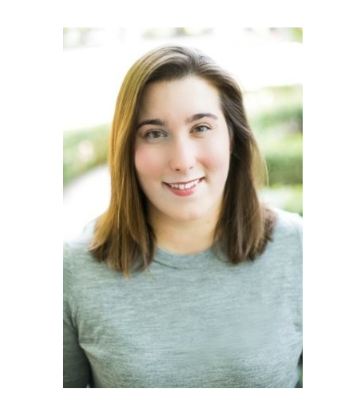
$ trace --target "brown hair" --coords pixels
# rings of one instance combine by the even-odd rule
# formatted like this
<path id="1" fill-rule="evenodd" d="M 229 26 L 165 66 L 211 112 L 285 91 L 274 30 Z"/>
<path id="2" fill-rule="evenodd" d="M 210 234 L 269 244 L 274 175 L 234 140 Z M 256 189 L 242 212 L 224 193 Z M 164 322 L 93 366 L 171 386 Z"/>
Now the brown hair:
<path id="1" fill-rule="evenodd" d="M 95 258 L 100 261 L 106 261 L 109 267 L 122 272 L 127 277 L 134 265 L 138 265 L 140 269 L 145 269 L 151 262 L 155 253 L 155 235 L 147 219 L 146 210 L 146 198 L 137 180 L 134 162 L 135 129 L 139 104 L 145 87 L 150 83 L 160 81 L 169 81 L 195 75 L 209 82 L 219 91 L 224 115 L 230 132 L 232 148 L 228 178 L 225 185 L 224 198 L 214 237 L 228 257 L 230 262 L 236 264 L 255 257 L 263 252 L 271 236 L 274 223 L 274 216 L 272 212 L 260 204 L 255 187 L 262 182 L 265 176 L 266 168 L 251 130 L 244 109 L 241 90 L 233 77 L 221 68 L 210 58 L 197 50 L 176 46 L 166 46 L 154 50 L 141 57 L 130 69 L 125 77 L 117 99 L 110 140 L 109 161 L 111 176 L 111 198 L 109 208 L 97 221 L 94 236 L 90 250 Z"/>

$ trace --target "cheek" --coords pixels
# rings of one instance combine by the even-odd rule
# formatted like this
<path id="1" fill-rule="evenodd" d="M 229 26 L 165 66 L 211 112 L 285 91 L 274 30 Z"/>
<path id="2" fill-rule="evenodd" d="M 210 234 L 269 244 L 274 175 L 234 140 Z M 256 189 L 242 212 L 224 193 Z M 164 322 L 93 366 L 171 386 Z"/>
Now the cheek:
<path id="1" fill-rule="evenodd" d="M 227 176 L 228 171 L 229 167 L 230 155 L 230 147 L 229 143 L 223 141 L 222 143 L 208 148 L 208 151 L 204 152 L 204 162 L 207 166 L 209 170 Z"/>
<path id="2" fill-rule="evenodd" d="M 135 150 L 135 165 L 136 171 L 140 179 L 144 179 L 153 177 L 157 177 L 161 173 L 162 169 L 161 164 L 161 157 L 157 154 L 151 151 L 147 148 L 140 146 Z"/>

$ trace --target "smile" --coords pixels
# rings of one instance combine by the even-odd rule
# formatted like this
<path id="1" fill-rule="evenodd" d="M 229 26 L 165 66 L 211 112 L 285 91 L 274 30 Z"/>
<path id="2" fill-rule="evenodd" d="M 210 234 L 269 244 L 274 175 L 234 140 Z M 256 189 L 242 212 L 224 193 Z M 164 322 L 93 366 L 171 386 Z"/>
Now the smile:
<path id="1" fill-rule="evenodd" d="M 202 182 L 204 179 L 204 177 L 198 179 L 187 182 L 169 183 L 164 182 L 164 183 L 169 190 L 174 194 L 178 196 L 189 196 L 195 193 L 196 189 L 198 188 L 198 184 Z"/>
<path id="2" fill-rule="evenodd" d="M 188 189 L 197 185 L 201 179 L 197 179 L 195 180 L 190 182 L 184 183 L 165 183 L 167 184 L 171 187 L 176 189 L 185 190 L 183 189 Z"/>

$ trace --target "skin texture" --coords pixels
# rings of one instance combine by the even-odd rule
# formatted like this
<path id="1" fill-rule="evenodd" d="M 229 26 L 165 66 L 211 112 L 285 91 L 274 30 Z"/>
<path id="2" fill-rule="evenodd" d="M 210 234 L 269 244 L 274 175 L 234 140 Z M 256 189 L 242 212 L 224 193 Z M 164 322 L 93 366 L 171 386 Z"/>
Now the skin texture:
<path id="1" fill-rule="evenodd" d="M 181 80 L 157 82 L 146 87 L 139 111 L 135 151 L 135 165 L 139 182 L 148 200 L 149 219 L 154 229 L 157 241 L 160 246 L 171 251 L 183 254 L 199 252 L 211 246 L 213 241 L 213 234 L 219 214 L 225 183 L 228 175 L 230 155 L 230 139 L 226 121 L 222 112 L 220 98 L 217 90 L 205 80 L 195 77 L 188 77 Z M 195 187 L 188 191 L 172 191 L 167 184 L 185 183 L 197 179 L 202 179 Z"/>

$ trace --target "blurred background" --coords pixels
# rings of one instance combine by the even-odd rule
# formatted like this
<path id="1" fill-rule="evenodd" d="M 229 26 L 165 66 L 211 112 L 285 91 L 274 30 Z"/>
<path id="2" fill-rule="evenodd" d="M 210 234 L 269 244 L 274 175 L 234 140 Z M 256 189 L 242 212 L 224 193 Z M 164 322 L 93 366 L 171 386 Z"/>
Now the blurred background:
<path id="1" fill-rule="evenodd" d="M 63 126 L 64 239 L 73 237 L 90 221 L 99 215 L 107 208 L 110 198 L 110 180 L 107 164 L 107 149 L 109 134 L 117 96 L 123 77 L 132 64 L 144 53 L 157 46 L 173 43 L 201 49 L 234 75 L 242 88 L 250 124 L 266 159 L 269 172 L 269 184 L 260 191 L 261 198 L 270 204 L 302 215 L 302 141 L 303 137 L 302 82 L 302 28 L 174 28 L 63 28 Z"/>

